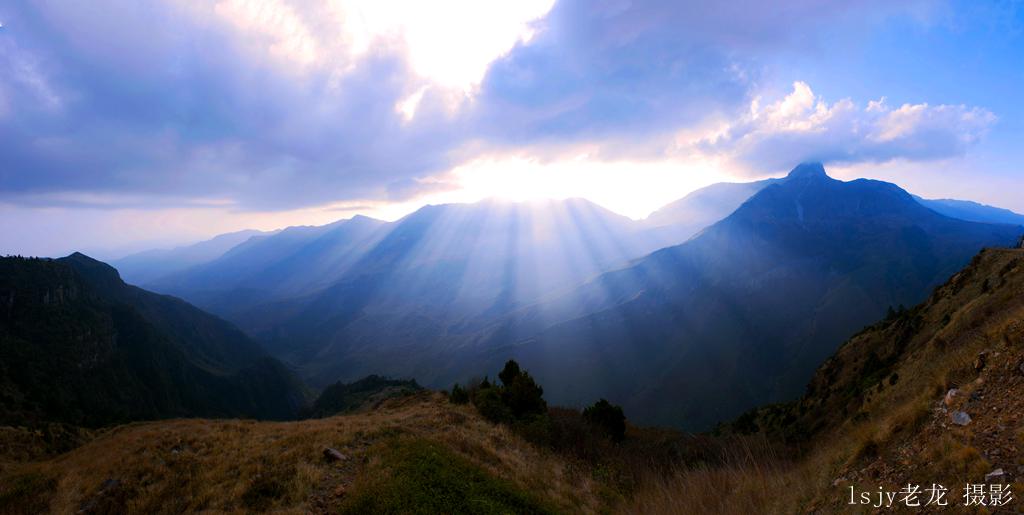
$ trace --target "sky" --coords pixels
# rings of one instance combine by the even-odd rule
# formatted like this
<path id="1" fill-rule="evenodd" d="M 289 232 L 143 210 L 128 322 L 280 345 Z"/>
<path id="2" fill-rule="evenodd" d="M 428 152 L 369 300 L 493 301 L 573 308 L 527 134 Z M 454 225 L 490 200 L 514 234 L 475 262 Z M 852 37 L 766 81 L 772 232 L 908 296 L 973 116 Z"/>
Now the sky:
<path id="1" fill-rule="evenodd" d="M 636 220 L 701 186 L 780 175 L 801 161 L 820 160 L 838 178 L 868 177 L 894 182 L 923 197 L 968 199 L 1024 212 L 1024 3 L 1017 1 L 871 1 L 523 0 L 519 2 L 362 0 L 97 0 L 88 2 L 7 0 L 0 5 L 0 254 L 57 256 L 79 250 L 107 259 L 144 249 L 187 243 L 229 231 L 325 223 L 359 214 L 393 220 L 427 203 L 470 202 L 490 197 L 516 199 L 583 197 Z"/>

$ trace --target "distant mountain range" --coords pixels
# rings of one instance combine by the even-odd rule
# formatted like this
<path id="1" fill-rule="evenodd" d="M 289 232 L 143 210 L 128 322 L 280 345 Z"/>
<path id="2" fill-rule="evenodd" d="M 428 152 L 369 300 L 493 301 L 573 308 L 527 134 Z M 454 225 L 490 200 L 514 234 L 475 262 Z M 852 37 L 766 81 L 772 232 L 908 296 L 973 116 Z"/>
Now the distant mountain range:
<path id="1" fill-rule="evenodd" d="M 149 250 L 134 254 L 113 261 L 109 263 L 116 268 L 124 279 L 132 284 L 145 284 L 168 275 L 217 259 L 233 248 L 255 236 L 271 234 L 254 230 L 244 230 L 220 235 L 195 244 L 168 249 Z"/>
<path id="2" fill-rule="evenodd" d="M 929 200 L 915 196 L 916 200 L 935 211 L 950 217 L 971 221 L 989 223 L 997 223 L 1019 225 L 1024 225 L 1024 216 L 1009 210 L 964 200 L 943 199 Z"/>
<path id="3" fill-rule="evenodd" d="M 892 184 L 866 180 L 843 182 L 829 178 L 818 163 L 798 166 L 788 177 L 751 183 L 719 184 L 698 191 L 637 222 L 580 199 L 520 204 L 493 201 L 425 207 L 394 223 L 359 217 L 320 227 L 296 227 L 249 238 L 213 259 L 154 278 L 145 287 L 179 296 L 237 323 L 275 356 L 295 366 L 314 387 L 376 374 L 416 378 L 428 386 L 448 386 L 471 370 L 488 370 L 513 355 L 536 373 L 555 403 L 579 403 L 603 396 L 624 405 L 635 421 L 704 428 L 754 405 L 794 397 L 818 363 L 849 335 L 893 306 L 915 304 L 984 246 L 1011 245 L 1023 230 L 1015 213 L 969 202 L 920 200 Z"/>
<path id="4" fill-rule="evenodd" d="M 0 258 L 0 424 L 21 425 L 35 421 L 56 421 L 85 426 L 100 426 L 136 420 L 188 416 L 247 417 L 278 419 L 292 418 L 305 402 L 306 392 L 297 376 L 233 325 L 172 297 L 158 295 L 124 283 L 114 268 L 77 253 L 62 259 Z"/>
<path id="5" fill-rule="evenodd" d="M 186 298 L 200 306 L 245 325 L 268 322 L 265 310 L 249 311 L 256 306 L 304 298 L 301 303 L 315 305 L 318 297 L 347 288 L 346 303 L 362 302 L 354 291 L 374 277 L 371 303 L 411 306 L 448 309 L 453 304 L 472 311 L 503 310 L 512 304 L 532 301 L 558 288 L 570 286 L 672 243 L 666 236 L 581 198 L 516 204 L 493 200 L 476 203 L 427 206 L 392 224 L 360 216 L 322 227 L 293 227 L 268 236 L 253 238 L 209 262 L 150 282 L 145 287 Z"/>

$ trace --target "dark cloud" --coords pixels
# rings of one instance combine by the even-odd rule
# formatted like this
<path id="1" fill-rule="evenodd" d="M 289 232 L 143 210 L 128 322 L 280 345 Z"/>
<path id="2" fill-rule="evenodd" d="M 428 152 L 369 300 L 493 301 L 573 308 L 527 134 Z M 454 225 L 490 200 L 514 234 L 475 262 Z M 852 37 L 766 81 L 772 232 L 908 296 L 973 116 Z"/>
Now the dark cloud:
<path id="1" fill-rule="evenodd" d="M 405 199 L 428 189 L 450 187 L 432 178 L 482 151 L 523 147 L 541 148 L 584 143 L 598 146 L 603 154 L 652 156 L 664 153 L 672 134 L 714 115 L 734 116 L 746 108 L 760 76 L 758 56 L 779 45 L 800 43 L 817 23 L 828 21 L 853 8 L 849 2 L 800 0 L 779 7 L 760 2 L 562 0 L 537 27 L 536 36 L 493 63 L 473 99 L 454 102 L 437 88 L 427 88 L 411 121 L 397 113 L 394 105 L 428 83 L 411 71 L 402 45 L 381 40 L 357 60 L 343 62 L 335 30 L 314 4 L 292 9 L 328 58 L 311 65 L 253 50 L 268 42 L 241 34 L 222 20 L 198 15 L 180 5 L 156 0 L 52 3 L 13 1 L 0 8 L 0 200 L 31 203 L 70 192 L 85 192 L 117 199 L 120 195 L 235 203 L 240 209 L 283 209 L 358 199 Z M 882 3 L 857 5 L 860 10 L 881 9 Z"/>
<path id="2" fill-rule="evenodd" d="M 245 207 L 269 209 L 311 205 L 340 199 L 385 197 L 390 182 L 400 183 L 450 167 L 448 153 L 460 139 L 452 135 L 456 127 L 428 96 L 413 122 L 405 123 L 394 111 L 395 102 L 417 85 L 401 52 L 371 52 L 343 73 L 332 67 L 296 70 L 253 54 L 221 24 L 200 21 L 180 11 L 153 1 L 145 6 L 117 5 L 116 14 L 85 9 L 73 14 L 40 4 L 8 6 L 2 15 L 7 25 L 0 46 L 0 85 L 6 110 L 0 113 L 0 187 L 7 198 L 50 191 L 126 192 L 176 196 L 229 197 Z"/>

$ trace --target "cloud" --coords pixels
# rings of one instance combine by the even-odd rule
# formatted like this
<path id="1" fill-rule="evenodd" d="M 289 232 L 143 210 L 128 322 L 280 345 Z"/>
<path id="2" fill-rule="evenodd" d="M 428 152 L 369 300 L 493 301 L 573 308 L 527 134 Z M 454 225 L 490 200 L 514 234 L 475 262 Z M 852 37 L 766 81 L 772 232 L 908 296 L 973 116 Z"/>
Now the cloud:
<path id="1" fill-rule="evenodd" d="M 14 4 L 0 7 L 7 26 L 0 38 L 0 88 L 3 98 L 0 120 L 0 198 L 13 202 L 51 192 L 229 198 L 241 209 L 284 209 L 359 198 L 383 199 L 411 182 L 452 167 L 454 151 L 462 140 L 460 121 L 452 115 L 448 93 L 435 87 L 424 91 L 411 120 L 394 109 L 397 101 L 418 91 L 430 81 L 412 70 L 405 47 L 396 39 L 383 34 L 366 49 L 350 52 L 353 43 L 325 26 L 327 4 L 317 8 L 279 2 L 259 3 L 179 4 L 154 2 L 112 2 L 103 10 L 91 5 Z"/>
<path id="2" fill-rule="evenodd" d="M 831 104 L 815 94 L 807 83 L 795 82 L 791 93 L 778 101 L 762 106 L 759 98 L 751 102 L 749 112 L 739 120 L 698 139 L 694 146 L 701 152 L 732 160 L 748 170 L 759 173 L 788 169 L 795 163 L 806 161 L 819 161 L 843 164 L 878 163 L 900 159 L 912 161 L 928 161 L 960 156 L 981 139 L 996 121 L 996 115 L 982 108 L 954 105 L 904 104 L 898 107 L 889 106 L 884 98 L 861 105 L 845 98 Z"/>
<path id="3" fill-rule="evenodd" d="M 155 208 L 178 202 L 189 207 L 213 198 L 238 210 L 286 210 L 341 201 L 400 200 L 450 186 L 443 173 L 490 152 L 523 149 L 540 154 L 588 144 L 599 157 L 664 156 L 678 132 L 716 116 L 742 116 L 762 80 L 760 57 L 773 49 L 806 41 L 807 31 L 849 13 L 849 1 L 794 0 L 781 10 L 748 0 L 711 4 L 700 1 L 576 0 L 517 2 L 497 8 L 466 0 L 448 2 L 240 0 L 209 2 L 161 0 L 52 3 L 17 1 L 0 4 L 0 38 L 0 201 L 38 205 L 48 199 L 62 205 L 116 205 L 118 198 L 135 207 L 150 197 Z M 885 2 L 865 2 L 854 8 L 870 12 L 891 10 Z M 916 124 L 911 112 L 891 122 Z"/>
<path id="4" fill-rule="evenodd" d="M 533 145 L 539 148 L 581 143 L 595 145 L 597 151 L 609 157 L 663 157 L 676 131 L 701 125 L 709 119 L 740 116 L 758 89 L 764 74 L 760 63 L 763 57 L 785 48 L 806 46 L 812 35 L 857 11 L 852 18 L 866 19 L 918 9 L 917 2 L 861 2 L 792 0 L 782 8 L 775 4 L 743 0 L 728 2 L 681 1 L 561 0 L 537 26 L 537 34 L 527 43 L 521 44 L 493 64 L 481 86 L 473 126 L 491 143 L 509 146 Z"/>

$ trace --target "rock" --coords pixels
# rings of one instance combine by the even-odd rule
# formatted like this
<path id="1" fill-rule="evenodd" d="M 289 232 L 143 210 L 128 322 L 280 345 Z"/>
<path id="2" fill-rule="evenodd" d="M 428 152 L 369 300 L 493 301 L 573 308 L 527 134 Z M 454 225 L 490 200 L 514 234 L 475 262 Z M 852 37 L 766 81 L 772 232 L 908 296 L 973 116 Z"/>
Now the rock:
<path id="1" fill-rule="evenodd" d="M 1002 468 L 998 468 L 985 475 L 985 483 L 998 483 L 1003 481 L 1006 476 Z"/>
<path id="2" fill-rule="evenodd" d="M 323 454 L 325 458 L 329 461 L 344 461 L 348 459 L 348 457 L 339 451 L 333 448 L 328 447 L 323 450 Z"/>
<path id="3" fill-rule="evenodd" d="M 958 397 L 959 397 L 960 391 L 955 388 L 949 390 L 946 394 L 943 402 L 947 407 L 951 407 L 955 404 Z"/>
<path id="4" fill-rule="evenodd" d="M 965 426 L 971 423 L 971 417 L 966 413 L 962 411 L 956 411 L 952 413 L 951 419 L 954 424 L 962 426 Z"/>
<path id="5" fill-rule="evenodd" d="M 988 352 L 987 350 L 979 353 L 975 361 L 974 366 L 976 372 L 979 372 L 985 368 L 987 362 Z"/>

